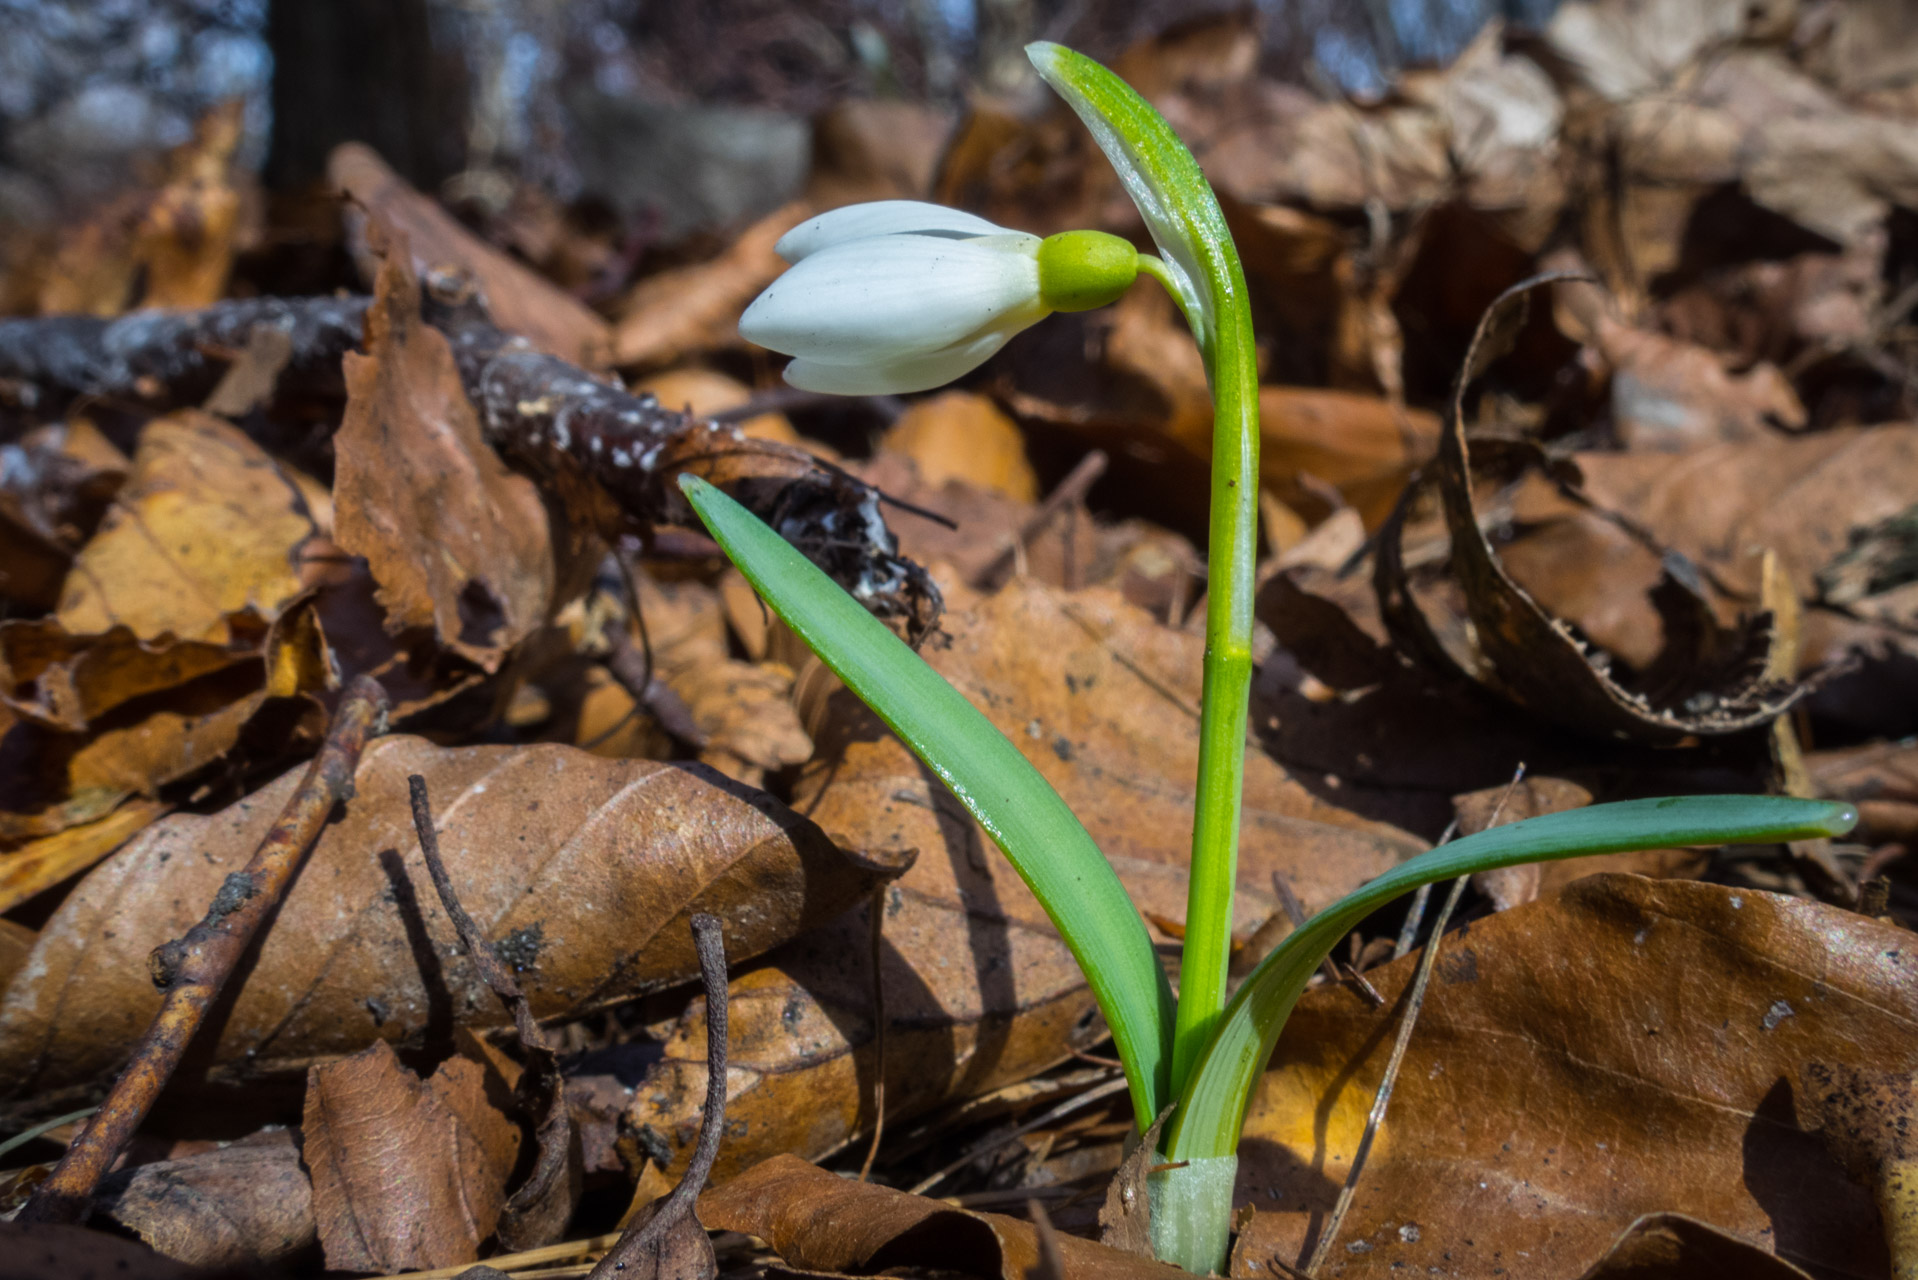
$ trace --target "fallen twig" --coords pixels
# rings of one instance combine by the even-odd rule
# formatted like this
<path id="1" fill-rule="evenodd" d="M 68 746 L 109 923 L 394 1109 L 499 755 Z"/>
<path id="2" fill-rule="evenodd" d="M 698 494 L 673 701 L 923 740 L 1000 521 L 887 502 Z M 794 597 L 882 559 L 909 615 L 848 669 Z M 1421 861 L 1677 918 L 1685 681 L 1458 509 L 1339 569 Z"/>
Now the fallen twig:
<path id="1" fill-rule="evenodd" d="M 1434 924 L 1434 932 L 1421 955 L 1394 1044 L 1346 1180 L 1303 1272 L 1308 1277 L 1314 1277 L 1323 1265 L 1351 1203 L 1367 1157 L 1390 1102 L 1396 1079 L 1418 1017 L 1440 948 L 1443 932 L 1462 894 L 1467 876 L 1455 880 Z"/>
<path id="2" fill-rule="evenodd" d="M 884 1129 L 887 1026 L 884 995 L 883 960 L 885 911 L 890 885 L 884 883 L 874 890 L 870 903 L 870 959 L 873 987 L 872 997 L 874 1026 L 874 1127 L 870 1143 L 859 1174 L 859 1182 L 867 1181 L 879 1151 Z"/>
<path id="3" fill-rule="evenodd" d="M 1100 1100 L 1122 1091 L 1128 1086 L 1125 1079 L 1120 1077 L 1095 1086 L 1057 1105 L 1038 1117 L 1019 1126 L 1008 1133 L 996 1135 L 977 1145 L 910 1188 L 910 1194 L 921 1195 L 971 1161 L 999 1150 L 1031 1132 Z"/>
<path id="4" fill-rule="evenodd" d="M 651 395 L 632 396 L 614 379 L 536 351 L 492 323 L 470 278 L 452 269 L 429 274 L 421 294 L 421 314 L 447 337 L 487 440 L 506 460 L 585 513 L 604 537 L 666 525 L 700 526 L 675 484 L 680 473 L 693 473 L 727 491 L 766 520 L 878 615 L 902 619 L 913 637 L 930 630 L 940 612 L 940 595 L 923 568 L 899 556 L 879 510 L 881 495 L 849 474 L 794 447 L 748 438 L 735 426 L 666 409 Z M 44 418 L 82 396 L 112 398 L 159 408 L 200 402 L 259 327 L 277 328 L 289 335 L 288 385 L 322 394 L 343 395 L 341 356 L 362 346 L 366 313 L 389 296 L 233 300 L 194 311 L 137 311 L 115 320 L 65 315 L 0 321 L 0 398 Z"/>
<path id="5" fill-rule="evenodd" d="M 58 414 L 76 397 L 95 397 L 161 406 L 199 402 L 214 387 L 235 355 L 248 346 L 256 329 L 277 329 L 289 339 L 289 356 L 282 375 L 293 386 L 342 395 L 341 355 L 360 346 L 367 296 L 330 297 L 234 299 L 194 311 L 138 310 L 115 319 L 80 314 L 0 320 L 0 379 L 16 384 L 11 399 L 21 407 L 43 416 Z"/>
<path id="6" fill-rule="evenodd" d="M 718 919 L 700 912 L 691 921 L 707 1002 L 707 1090 L 700 1131 L 691 1160 L 681 1180 L 644 1223 L 635 1222 L 589 1274 L 588 1280 L 689 1280 L 715 1274 L 716 1265 L 709 1242 L 694 1213 L 694 1205 L 709 1176 L 723 1136 L 727 1095 L 728 990 L 722 929 Z"/>
<path id="7" fill-rule="evenodd" d="M 426 780 L 417 773 L 408 777 L 411 810 L 424 859 L 440 900 L 482 978 L 511 1013 L 527 1063 L 516 1090 L 520 1104 L 533 1119 L 538 1152 L 532 1170 L 507 1200 L 498 1229 L 500 1243 L 510 1251 L 546 1244 L 562 1233 L 577 1204 L 583 1184 L 583 1170 L 573 1158 L 574 1136 L 556 1049 L 534 1018 L 530 1004 L 511 971 L 458 898 L 439 851 Z"/>
<path id="8" fill-rule="evenodd" d="M 107 1098 L 21 1212 L 21 1221 L 79 1223 L 87 1217 L 94 1189 L 124 1149 L 179 1064 L 187 1048 L 267 914 L 278 904 L 295 870 L 339 801 L 348 794 L 364 744 L 383 730 L 389 699 L 380 685 L 370 677 L 360 677 L 345 692 L 326 739 L 301 784 L 243 871 L 228 874 L 202 921 L 181 938 L 157 947 L 148 959 L 152 977 L 166 997 Z"/>

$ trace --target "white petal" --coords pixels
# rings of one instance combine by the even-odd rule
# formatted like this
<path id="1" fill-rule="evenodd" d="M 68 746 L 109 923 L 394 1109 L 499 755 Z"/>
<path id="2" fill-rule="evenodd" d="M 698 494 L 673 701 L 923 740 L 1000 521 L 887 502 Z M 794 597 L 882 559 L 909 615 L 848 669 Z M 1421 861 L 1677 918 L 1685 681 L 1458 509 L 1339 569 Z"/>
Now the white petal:
<path id="1" fill-rule="evenodd" d="M 905 394 L 933 389 L 954 380 L 985 362 L 1026 324 L 995 330 L 933 353 L 882 364 L 832 364 L 806 359 L 793 360 L 784 371 L 785 380 L 798 389 L 828 394 L 851 395 Z"/>
<path id="2" fill-rule="evenodd" d="M 739 331 L 748 341 L 786 354 L 838 364 L 881 364 L 935 352 L 1028 311 L 1038 318 L 1037 237 L 1009 234 L 973 240 L 953 240 L 921 235 L 887 235 L 838 245 L 811 255 L 771 284 L 740 317 Z"/>
<path id="3" fill-rule="evenodd" d="M 775 251 L 789 262 L 796 263 L 822 249 L 851 240 L 893 233 L 917 233 L 962 237 L 1000 234 L 1005 230 L 984 219 L 956 209 L 924 202 L 897 200 L 855 204 L 836 209 L 803 222 L 786 233 L 775 245 Z"/>

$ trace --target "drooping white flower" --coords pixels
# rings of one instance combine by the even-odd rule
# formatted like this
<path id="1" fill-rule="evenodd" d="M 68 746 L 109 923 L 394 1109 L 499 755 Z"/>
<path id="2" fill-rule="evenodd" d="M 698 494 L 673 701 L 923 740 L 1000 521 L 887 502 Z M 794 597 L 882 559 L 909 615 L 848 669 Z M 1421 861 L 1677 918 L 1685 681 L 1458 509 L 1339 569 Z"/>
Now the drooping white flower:
<path id="1" fill-rule="evenodd" d="M 1070 232 L 1044 239 L 1004 228 L 962 211 L 915 201 L 887 201 L 844 207 L 804 222 L 781 238 L 775 250 L 794 265 L 759 296 L 740 318 L 740 333 L 751 342 L 796 357 L 784 372 L 788 382 L 801 389 L 838 394 L 895 394 L 925 390 L 947 383 L 984 362 L 1012 336 L 1055 310 L 1075 310 L 1112 301 L 1138 274 L 1137 253 L 1123 240 L 1096 232 Z"/>

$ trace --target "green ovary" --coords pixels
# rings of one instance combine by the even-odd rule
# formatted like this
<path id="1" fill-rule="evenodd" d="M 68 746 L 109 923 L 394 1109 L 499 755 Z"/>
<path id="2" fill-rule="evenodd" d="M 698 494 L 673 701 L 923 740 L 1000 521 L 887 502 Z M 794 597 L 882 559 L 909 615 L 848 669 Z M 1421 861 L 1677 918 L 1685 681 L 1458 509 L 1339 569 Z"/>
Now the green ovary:
<path id="1" fill-rule="evenodd" d="M 1139 269 L 1139 254 L 1129 242 L 1117 236 L 1090 230 L 1075 230 L 1046 237 L 1037 250 L 1041 302 L 1048 310 L 1070 312 L 1096 308 L 1115 302 L 1136 279 Z"/>

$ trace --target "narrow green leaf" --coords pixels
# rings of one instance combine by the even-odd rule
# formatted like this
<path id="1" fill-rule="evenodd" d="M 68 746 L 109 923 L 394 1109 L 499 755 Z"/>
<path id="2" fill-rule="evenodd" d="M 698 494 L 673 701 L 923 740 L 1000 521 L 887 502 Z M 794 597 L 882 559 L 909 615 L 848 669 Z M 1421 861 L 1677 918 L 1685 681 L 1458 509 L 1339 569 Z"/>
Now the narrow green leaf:
<path id="1" fill-rule="evenodd" d="M 1547 815 L 1482 832 L 1411 859 L 1326 909 L 1285 939 L 1238 990 L 1188 1082 L 1173 1119 L 1165 1149 L 1172 1160 L 1223 1155 L 1235 1152 L 1250 1094 L 1310 976 L 1341 937 L 1383 904 L 1424 884 L 1506 866 L 1591 854 L 1674 846 L 1778 842 L 1840 835 L 1849 830 L 1858 818 L 1852 806 L 1832 802 L 1761 796 L 1704 796 L 1630 801 Z"/>
<path id="2" fill-rule="evenodd" d="M 1169 1050 L 1174 1000 L 1142 920 L 1107 860 L 1058 794 L 992 723 L 894 634 L 774 531 L 718 489 L 691 476 L 681 476 L 680 487 L 714 538 L 776 613 L 926 763 L 993 838 L 1047 912 L 1088 979 L 1123 1061 L 1140 1129 L 1148 1127 L 1169 1098 Z"/>

